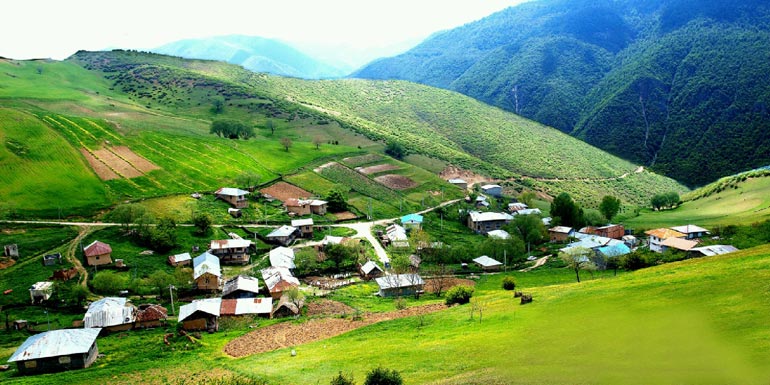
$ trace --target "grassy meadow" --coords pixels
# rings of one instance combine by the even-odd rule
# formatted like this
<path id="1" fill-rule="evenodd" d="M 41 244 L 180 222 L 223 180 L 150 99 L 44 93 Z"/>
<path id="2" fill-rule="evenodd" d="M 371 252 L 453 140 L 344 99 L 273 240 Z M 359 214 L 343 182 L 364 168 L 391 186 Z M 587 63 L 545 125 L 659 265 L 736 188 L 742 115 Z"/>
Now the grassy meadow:
<path id="1" fill-rule="evenodd" d="M 329 339 L 293 347 L 298 354 L 293 358 L 287 349 L 235 359 L 224 355 L 221 348 L 230 339 L 251 331 L 247 324 L 267 325 L 275 321 L 250 321 L 213 334 L 204 334 L 199 344 L 177 343 L 167 346 L 162 343 L 163 330 L 120 333 L 99 339 L 100 352 L 105 355 L 92 368 L 53 375 L 15 377 L 12 371 L 0 373 L 4 383 L 33 384 L 51 381 L 90 384 L 105 383 L 133 383 L 138 377 L 149 383 L 175 383 L 175 378 L 208 373 L 233 374 L 261 379 L 270 384 L 325 384 L 340 371 L 352 374 L 360 383 L 369 369 L 380 366 L 399 370 L 408 384 L 573 384 L 577 383 L 616 384 L 685 383 L 713 384 L 736 383 L 746 384 L 765 383 L 770 373 L 766 355 L 770 345 L 770 333 L 764 325 L 769 316 L 767 282 L 770 277 L 770 245 L 723 256 L 688 260 L 618 275 L 574 283 L 570 270 L 546 268 L 528 273 L 512 272 L 522 291 L 534 294 L 534 303 L 523 305 L 508 292 L 501 289 L 502 274 L 482 276 L 477 284 L 473 302 L 483 311 L 471 313 L 472 305 L 462 305 L 427 315 L 379 323 Z M 389 300 L 370 298 L 371 288 L 360 284 L 340 291 L 333 299 L 351 303 L 355 307 L 380 311 L 390 309 Z M 6 345 L 1 350 L 7 357 L 14 350 Z"/>

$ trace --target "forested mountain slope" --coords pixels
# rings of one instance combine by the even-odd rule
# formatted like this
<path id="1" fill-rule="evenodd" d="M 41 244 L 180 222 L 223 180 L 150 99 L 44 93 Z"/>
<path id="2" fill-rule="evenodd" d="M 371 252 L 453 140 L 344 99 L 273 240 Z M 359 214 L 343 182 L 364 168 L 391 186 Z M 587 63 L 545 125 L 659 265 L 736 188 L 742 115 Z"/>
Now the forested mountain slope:
<path id="1" fill-rule="evenodd" d="M 541 0 L 510 8 L 473 23 L 434 36 L 405 54 L 376 61 L 356 72 L 353 76 L 374 79 L 403 79 L 454 90 L 554 127 L 627 159 L 643 164 L 690 185 L 701 185 L 723 176 L 770 163 L 770 111 L 770 57 L 766 48 L 770 45 L 770 8 L 766 2 L 757 0 L 727 2 L 715 0 L 593 1 Z"/>

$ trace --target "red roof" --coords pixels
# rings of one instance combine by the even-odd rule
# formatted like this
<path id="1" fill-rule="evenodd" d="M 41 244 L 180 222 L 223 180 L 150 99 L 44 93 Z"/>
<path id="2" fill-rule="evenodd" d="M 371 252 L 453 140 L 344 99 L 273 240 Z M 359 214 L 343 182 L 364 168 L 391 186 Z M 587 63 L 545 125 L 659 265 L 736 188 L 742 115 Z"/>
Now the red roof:
<path id="1" fill-rule="evenodd" d="M 107 254 L 112 252 L 111 247 L 107 244 L 99 241 L 95 241 L 89 245 L 85 247 L 84 252 L 87 257 Z"/>

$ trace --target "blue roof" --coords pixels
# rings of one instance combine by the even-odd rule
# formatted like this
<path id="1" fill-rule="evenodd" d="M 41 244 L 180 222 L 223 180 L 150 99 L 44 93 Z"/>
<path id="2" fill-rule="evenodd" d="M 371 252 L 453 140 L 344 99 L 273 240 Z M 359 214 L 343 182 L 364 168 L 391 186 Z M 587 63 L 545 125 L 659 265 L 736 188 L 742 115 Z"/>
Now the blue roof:
<path id="1" fill-rule="evenodd" d="M 400 220 L 402 224 L 407 222 L 414 223 L 422 223 L 423 221 L 423 216 L 418 214 L 410 214 L 403 216 Z"/>
<path id="2" fill-rule="evenodd" d="M 629 247 L 623 243 L 617 243 L 617 244 L 601 247 L 597 250 L 608 257 L 615 257 L 627 254 L 631 252 Z"/>

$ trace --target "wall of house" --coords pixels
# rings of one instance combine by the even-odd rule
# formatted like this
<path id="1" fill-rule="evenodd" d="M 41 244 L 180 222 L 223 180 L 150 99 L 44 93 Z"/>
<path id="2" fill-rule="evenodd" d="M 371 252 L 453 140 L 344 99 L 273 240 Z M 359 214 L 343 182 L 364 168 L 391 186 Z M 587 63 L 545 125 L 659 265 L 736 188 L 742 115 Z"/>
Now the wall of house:
<path id="1" fill-rule="evenodd" d="M 87 261 L 88 265 L 93 266 L 103 265 L 112 263 L 111 256 L 109 253 L 105 254 L 87 257 Z"/>
<path id="2" fill-rule="evenodd" d="M 49 357 L 33 360 L 17 361 L 17 368 L 20 374 L 27 375 L 57 372 L 75 369 L 80 369 L 88 367 L 94 362 L 98 354 L 98 349 L 95 342 L 87 353 L 83 353 L 70 355 Z"/>
<path id="3" fill-rule="evenodd" d="M 219 290 L 219 278 L 212 274 L 206 273 L 199 277 L 195 281 L 197 289 L 202 290 Z"/>

